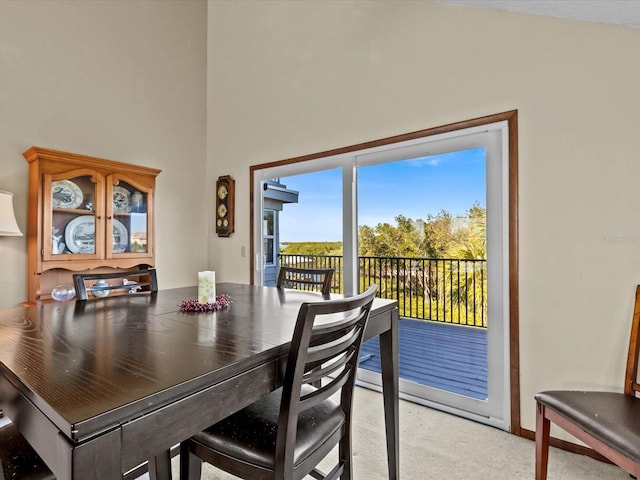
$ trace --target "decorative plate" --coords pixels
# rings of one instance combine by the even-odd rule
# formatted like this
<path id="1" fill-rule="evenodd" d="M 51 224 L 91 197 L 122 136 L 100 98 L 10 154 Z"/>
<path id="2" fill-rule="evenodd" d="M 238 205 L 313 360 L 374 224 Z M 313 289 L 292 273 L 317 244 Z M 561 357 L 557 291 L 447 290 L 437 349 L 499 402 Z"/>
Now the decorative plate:
<path id="1" fill-rule="evenodd" d="M 52 190 L 52 204 L 53 208 L 67 208 L 71 209 L 79 207 L 82 203 L 83 199 L 83 192 L 75 183 L 69 180 L 63 180 L 59 181 L 53 181 L 51 186 Z"/>
<path id="2" fill-rule="evenodd" d="M 130 192 L 126 189 L 120 186 L 115 186 L 113 189 L 113 212 L 129 212 L 130 198 Z"/>
<path id="3" fill-rule="evenodd" d="M 72 219 L 67 225 L 65 229 L 65 237 L 67 248 L 73 253 L 86 253 L 91 254 L 95 253 L 95 217 L 91 215 L 84 215 Z M 113 219 L 113 249 L 114 253 L 122 252 L 126 250 L 128 243 L 128 232 L 126 228 L 120 221 Z"/>

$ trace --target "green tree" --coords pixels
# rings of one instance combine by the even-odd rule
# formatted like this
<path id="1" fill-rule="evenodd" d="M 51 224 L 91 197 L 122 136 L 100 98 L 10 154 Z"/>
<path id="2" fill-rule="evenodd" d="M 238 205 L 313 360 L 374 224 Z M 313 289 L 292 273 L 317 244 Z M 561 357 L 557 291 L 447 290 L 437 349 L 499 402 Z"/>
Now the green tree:
<path id="1" fill-rule="evenodd" d="M 395 216 L 396 226 L 386 223 L 380 223 L 374 228 L 365 225 L 359 228 L 359 255 L 364 256 L 387 257 L 420 257 L 420 247 L 422 232 L 417 228 L 423 225 L 421 221 L 415 221 L 403 215 Z"/>
<path id="2" fill-rule="evenodd" d="M 429 214 L 423 224 L 424 233 L 420 247 L 421 256 L 429 258 L 444 258 L 455 238 L 454 227 L 454 218 L 450 213 L 443 209 L 436 215 Z"/>
<path id="3" fill-rule="evenodd" d="M 443 209 L 435 215 L 428 215 L 426 220 L 414 220 L 403 215 L 396 216 L 394 225 L 382 222 L 374 227 L 364 225 L 359 228 L 359 256 L 386 258 L 368 265 L 368 272 L 382 280 L 387 279 L 392 281 L 379 281 L 383 285 L 388 285 L 394 292 L 380 292 L 385 295 L 390 294 L 400 299 L 404 296 L 409 296 L 412 310 L 422 308 L 418 298 L 439 318 L 466 323 L 466 315 L 474 314 L 484 325 L 486 321 L 486 281 L 485 262 L 475 262 L 486 258 L 486 210 L 476 203 L 463 215 L 454 216 Z M 422 261 L 421 258 L 458 260 L 454 261 Z M 416 258 L 415 262 L 405 258 Z"/>
<path id="4" fill-rule="evenodd" d="M 425 220 L 409 218 L 401 214 L 395 217 L 395 223 L 380 223 L 375 226 L 361 225 L 358 230 L 359 256 L 376 258 L 366 265 L 367 275 L 371 275 L 381 286 L 381 295 L 398 299 L 408 310 L 407 315 L 419 317 L 431 312 L 432 318 L 455 322 L 466 323 L 475 318 L 475 325 L 486 325 L 486 273 L 485 269 L 486 249 L 486 209 L 475 203 L 465 214 L 455 216 L 443 209 L 435 215 L 428 215 Z M 284 246 L 281 253 L 295 255 L 342 256 L 342 242 L 292 242 Z"/>
<path id="5" fill-rule="evenodd" d="M 457 234 L 453 236 L 451 241 L 447 249 L 447 255 L 452 258 L 475 259 L 486 259 L 486 209 L 482 208 L 476 203 L 470 208 L 465 217 L 462 217 L 464 221 L 458 230 Z"/>
<path id="6" fill-rule="evenodd" d="M 342 255 L 342 242 L 313 242 L 291 242 L 287 243 L 280 249 L 280 253 L 290 255 Z"/>
<path id="7" fill-rule="evenodd" d="M 447 273 L 448 277 L 455 277 L 456 282 L 449 282 L 453 287 L 449 293 L 448 298 L 452 309 L 462 307 L 467 309 L 471 306 L 480 319 L 482 325 L 486 327 L 487 306 L 485 293 L 487 289 L 486 262 L 471 262 L 471 260 L 486 260 L 486 210 L 475 203 L 467 213 L 458 229 L 457 235 L 449 246 L 447 257 L 470 261 L 459 262 Z"/>

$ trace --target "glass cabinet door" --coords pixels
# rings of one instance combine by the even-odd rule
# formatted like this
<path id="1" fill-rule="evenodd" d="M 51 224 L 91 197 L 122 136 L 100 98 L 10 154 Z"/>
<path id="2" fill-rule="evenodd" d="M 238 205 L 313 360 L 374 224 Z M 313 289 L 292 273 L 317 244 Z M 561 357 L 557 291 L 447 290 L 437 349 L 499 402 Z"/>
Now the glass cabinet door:
<path id="1" fill-rule="evenodd" d="M 115 186 L 111 184 L 115 182 L 107 182 L 112 188 L 112 203 L 108 207 L 108 213 L 107 218 L 111 220 L 111 234 L 107 233 L 107 256 L 132 256 L 132 254 L 146 256 L 150 250 L 148 244 L 150 228 L 148 211 L 150 196 L 149 190 L 130 182 L 120 179 Z"/>
<path id="2" fill-rule="evenodd" d="M 98 174 L 45 175 L 45 179 L 43 204 L 46 211 L 51 213 L 43 216 L 44 228 L 42 242 L 42 252 L 44 260 L 70 260 L 72 256 L 81 255 L 90 256 L 103 256 L 102 243 L 99 239 L 102 231 L 101 217 L 96 213 L 102 205 L 102 189 Z"/>

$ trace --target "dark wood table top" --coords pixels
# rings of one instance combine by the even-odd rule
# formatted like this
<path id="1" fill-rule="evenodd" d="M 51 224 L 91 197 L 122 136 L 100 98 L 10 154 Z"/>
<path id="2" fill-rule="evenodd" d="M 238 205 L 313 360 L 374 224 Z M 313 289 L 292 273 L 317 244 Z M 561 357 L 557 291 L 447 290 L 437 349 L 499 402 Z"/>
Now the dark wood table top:
<path id="1" fill-rule="evenodd" d="M 35 306 L 0 311 L 0 369 L 5 378 L 53 422 L 62 433 L 74 442 L 78 442 L 159 408 L 200 389 L 241 372 L 262 361 L 286 354 L 301 302 L 323 300 L 315 293 L 224 283 L 217 286 L 217 294 L 229 294 L 233 303 L 228 310 L 210 313 L 181 313 L 178 306 L 180 301 L 196 297 L 196 287 L 159 291 L 155 296 L 135 295 L 100 299 L 84 302 L 42 303 Z M 372 314 L 393 310 L 397 305 L 395 301 L 376 299 Z M 0 390 L 1 403 L 12 401 Z M 380 332 L 371 331 L 367 338 Z"/>

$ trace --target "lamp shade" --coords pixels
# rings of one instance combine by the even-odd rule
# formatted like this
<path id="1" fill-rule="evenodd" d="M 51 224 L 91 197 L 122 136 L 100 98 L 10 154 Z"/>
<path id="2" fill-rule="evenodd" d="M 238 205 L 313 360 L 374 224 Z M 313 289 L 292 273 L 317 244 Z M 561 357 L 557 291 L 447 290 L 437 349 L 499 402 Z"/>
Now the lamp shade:
<path id="1" fill-rule="evenodd" d="M 0 236 L 23 236 L 17 224 L 13 208 L 13 193 L 0 190 Z"/>

